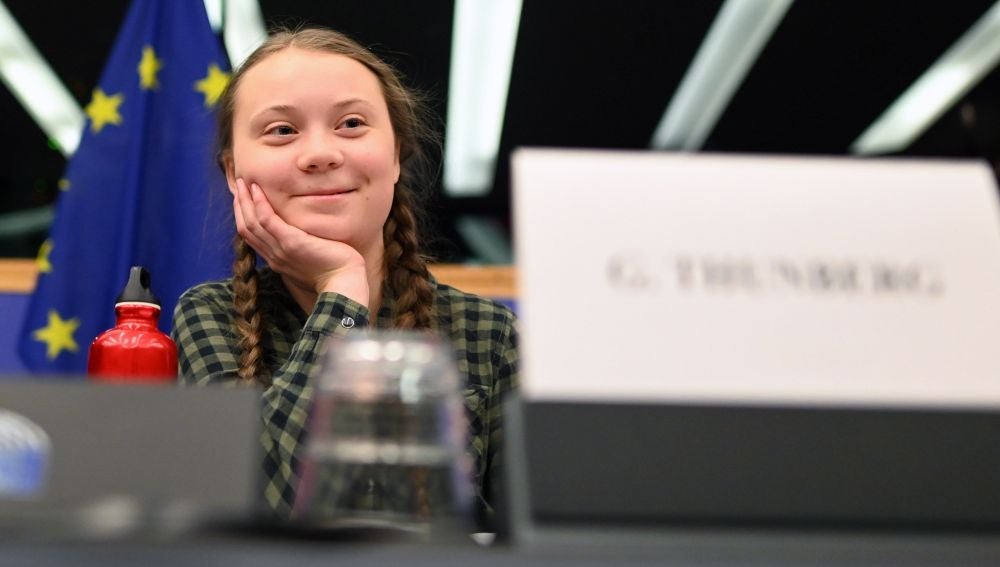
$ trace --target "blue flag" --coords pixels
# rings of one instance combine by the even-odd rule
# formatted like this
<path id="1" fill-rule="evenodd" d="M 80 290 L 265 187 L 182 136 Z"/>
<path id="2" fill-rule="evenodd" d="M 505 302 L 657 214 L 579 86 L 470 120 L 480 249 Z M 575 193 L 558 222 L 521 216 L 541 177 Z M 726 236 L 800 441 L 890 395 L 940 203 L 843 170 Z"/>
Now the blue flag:
<path id="1" fill-rule="evenodd" d="M 69 161 L 50 236 L 38 254 L 39 276 L 26 316 L 18 349 L 26 366 L 36 372 L 85 372 L 90 341 L 115 324 L 114 302 L 126 283 L 130 266 L 143 265 L 151 272 L 152 290 L 162 303 L 160 328 L 167 329 L 179 294 L 195 283 L 227 276 L 231 262 L 232 202 L 214 159 L 214 108 L 229 78 L 227 57 L 206 16 L 203 0 L 134 0 L 100 79 L 85 110 L 87 120 L 79 148 Z"/>

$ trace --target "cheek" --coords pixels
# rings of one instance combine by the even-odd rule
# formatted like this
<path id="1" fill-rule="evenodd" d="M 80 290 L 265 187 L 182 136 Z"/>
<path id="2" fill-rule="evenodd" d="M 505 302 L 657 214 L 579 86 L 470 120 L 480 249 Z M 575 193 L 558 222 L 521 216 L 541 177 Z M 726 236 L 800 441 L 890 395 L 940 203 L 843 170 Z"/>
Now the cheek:
<path id="1" fill-rule="evenodd" d="M 283 159 L 274 152 L 262 152 L 246 151 L 239 153 L 234 153 L 235 173 L 249 184 L 255 182 L 263 189 L 264 193 L 272 203 L 279 202 L 283 200 L 285 186 L 289 177 L 287 158 Z"/>
<path id="2" fill-rule="evenodd" d="M 369 211 L 369 215 L 367 222 L 374 226 L 383 227 L 389 216 L 394 198 L 394 192 L 391 188 L 373 195 L 366 205 Z"/>
<path id="3" fill-rule="evenodd" d="M 385 182 L 392 184 L 396 182 L 398 167 L 394 145 L 391 139 L 381 138 L 357 152 L 354 156 L 357 166 L 365 171 L 368 178 L 374 181 Z"/>

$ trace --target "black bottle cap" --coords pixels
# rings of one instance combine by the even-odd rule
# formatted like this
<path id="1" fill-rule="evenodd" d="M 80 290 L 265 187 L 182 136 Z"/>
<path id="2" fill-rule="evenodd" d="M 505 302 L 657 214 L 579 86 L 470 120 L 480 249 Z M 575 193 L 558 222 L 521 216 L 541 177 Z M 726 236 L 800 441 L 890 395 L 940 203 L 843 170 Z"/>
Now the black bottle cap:
<path id="1" fill-rule="evenodd" d="M 130 302 L 138 302 L 151 303 L 159 306 L 161 304 L 152 293 L 150 287 L 151 275 L 143 266 L 134 266 L 130 269 L 128 281 L 124 289 L 117 299 L 115 303 Z"/>

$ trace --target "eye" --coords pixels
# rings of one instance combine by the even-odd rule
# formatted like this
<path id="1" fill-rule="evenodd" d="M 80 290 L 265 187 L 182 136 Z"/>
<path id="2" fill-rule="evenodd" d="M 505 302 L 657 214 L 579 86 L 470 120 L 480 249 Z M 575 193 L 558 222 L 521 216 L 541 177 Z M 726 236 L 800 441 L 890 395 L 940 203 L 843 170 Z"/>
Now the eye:
<path id="1" fill-rule="evenodd" d="M 355 129 L 360 128 L 366 125 L 363 119 L 359 117 L 350 117 L 341 122 L 340 128 Z"/>
<path id="2" fill-rule="evenodd" d="M 291 126 L 286 124 L 279 124 L 268 128 L 264 133 L 269 134 L 283 137 L 292 135 L 296 133 L 295 129 Z"/>

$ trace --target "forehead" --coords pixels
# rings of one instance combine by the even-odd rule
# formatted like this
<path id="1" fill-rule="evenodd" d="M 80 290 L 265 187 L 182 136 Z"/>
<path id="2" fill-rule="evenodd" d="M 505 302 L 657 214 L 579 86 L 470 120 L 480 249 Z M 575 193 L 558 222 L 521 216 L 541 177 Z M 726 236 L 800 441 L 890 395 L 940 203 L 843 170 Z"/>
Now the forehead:
<path id="1" fill-rule="evenodd" d="M 262 105 L 283 104 L 300 104 L 316 97 L 333 102 L 356 97 L 382 107 L 386 106 L 379 81 L 373 72 L 360 62 L 344 55 L 289 47 L 269 56 L 247 70 L 242 79 L 236 95 L 237 113 L 242 106 L 246 111 Z"/>

